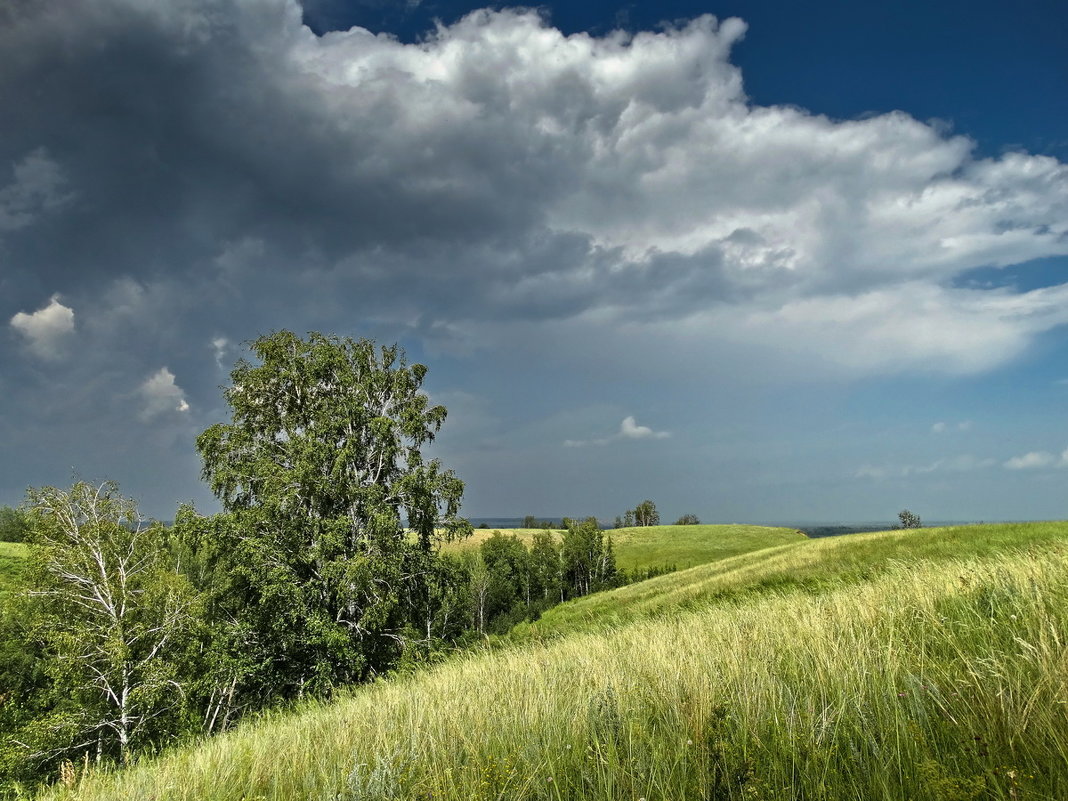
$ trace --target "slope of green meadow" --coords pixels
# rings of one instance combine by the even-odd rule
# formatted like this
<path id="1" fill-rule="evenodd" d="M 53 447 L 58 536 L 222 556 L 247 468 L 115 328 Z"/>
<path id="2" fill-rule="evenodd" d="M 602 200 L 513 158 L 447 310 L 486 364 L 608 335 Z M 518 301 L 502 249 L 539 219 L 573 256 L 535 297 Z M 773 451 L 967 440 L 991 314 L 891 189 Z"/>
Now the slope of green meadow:
<path id="1" fill-rule="evenodd" d="M 793 529 L 746 525 L 705 525 L 671 526 L 636 527 L 607 530 L 606 534 L 611 537 L 618 566 L 627 569 L 673 566 L 682 569 L 777 545 L 798 543 L 806 539 L 805 535 Z M 498 531 L 505 536 L 515 536 L 529 547 L 539 529 L 512 529 L 494 530 L 478 529 L 468 539 L 446 546 L 446 550 L 455 552 L 476 547 Z"/>
<path id="2" fill-rule="evenodd" d="M 354 689 L 342 698 L 248 721 L 230 733 L 44 794 L 47 798 L 242 801 L 394 799 L 577 799 L 801 799 L 1042 800 L 1068 799 L 1068 522 L 932 529 L 781 542 L 560 607 L 542 618 L 555 636 L 460 655 L 433 668 Z"/>
<path id="3" fill-rule="evenodd" d="M 777 587 L 797 587 L 813 593 L 827 587 L 862 582 L 898 564 L 905 566 L 926 561 L 940 561 L 966 556 L 987 556 L 1013 550 L 1068 542 L 1068 523 L 1050 522 L 963 526 L 889 531 L 812 540 L 800 535 L 788 536 L 789 529 L 767 529 L 778 534 L 762 548 L 759 540 L 746 539 L 751 547 L 689 569 L 571 601 L 548 610 L 536 623 L 518 627 L 513 636 L 523 637 L 573 633 L 579 630 L 604 628 L 643 618 L 707 605 L 712 601 L 744 598 Z"/>

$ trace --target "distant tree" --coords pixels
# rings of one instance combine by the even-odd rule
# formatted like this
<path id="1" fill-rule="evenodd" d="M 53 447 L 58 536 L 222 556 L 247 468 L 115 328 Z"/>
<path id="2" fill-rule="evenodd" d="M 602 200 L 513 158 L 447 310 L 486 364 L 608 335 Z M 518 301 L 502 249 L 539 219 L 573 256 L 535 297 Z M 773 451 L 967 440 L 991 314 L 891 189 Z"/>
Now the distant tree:
<path id="1" fill-rule="evenodd" d="M 468 593 L 471 628 L 481 634 L 486 632 L 489 611 L 488 606 L 492 585 L 492 577 L 483 559 L 480 551 L 465 551 L 462 556 L 462 563 L 468 577 Z"/>
<path id="2" fill-rule="evenodd" d="M 533 515 L 526 515 L 523 519 L 522 528 L 530 529 L 539 528 L 537 518 Z"/>
<path id="3" fill-rule="evenodd" d="M 544 606 L 546 601 L 564 601 L 563 594 L 562 568 L 560 556 L 560 549 L 553 534 L 546 529 L 534 535 L 530 550 L 530 566 L 533 594 L 540 594 L 542 603 L 537 606 Z"/>
<path id="4" fill-rule="evenodd" d="M 624 513 L 622 523 L 625 528 L 633 527 L 635 524 L 635 519 L 634 510 L 629 509 Z"/>
<path id="5" fill-rule="evenodd" d="M 442 555 L 432 561 L 425 585 L 427 591 L 416 596 L 421 605 L 417 617 L 423 621 L 423 644 L 428 653 L 433 651 L 436 645 L 451 642 L 459 638 L 466 628 L 465 611 L 469 602 L 467 576 L 461 561 L 448 555 Z"/>
<path id="6" fill-rule="evenodd" d="M 693 514 L 685 514 L 676 521 L 675 525 L 698 525 L 700 522 L 697 516 Z"/>
<path id="7" fill-rule="evenodd" d="M 488 574 L 488 585 L 485 618 L 490 620 L 507 615 L 518 605 L 522 605 L 524 612 L 531 599 L 531 588 L 529 572 L 529 553 L 520 540 L 514 535 L 507 536 L 495 531 L 492 536 L 480 544 L 480 552 Z"/>
<path id="8" fill-rule="evenodd" d="M 588 518 L 583 523 L 574 525 L 564 533 L 560 551 L 564 581 L 569 597 L 578 597 L 607 587 L 615 580 L 617 572 L 614 553 L 611 541 L 598 526 L 594 518 Z"/>
<path id="9" fill-rule="evenodd" d="M 900 511 L 898 515 L 901 528 L 906 529 L 920 528 L 922 525 L 920 517 L 907 509 Z"/>
<path id="10" fill-rule="evenodd" d="M 0 508 L 0 542 L 21 542 L 25 540 L 29 525 L 26 513 L 21 510 L 5 506 Z"/>
<path id="11" fill-rule="evenodd" d="M 646 500 L 641 503 L 633 510 L 634 520 L 634 525 L 642 527 L 660 525 L 660 519 L 654 503 L 650 500 Z"/>
<path id="12" fill-rule="evenodd" d="M 624 527 L 623 523 L 624 523 L 622 516 L 615 516 L 613 527 L 617 529 Z"/>

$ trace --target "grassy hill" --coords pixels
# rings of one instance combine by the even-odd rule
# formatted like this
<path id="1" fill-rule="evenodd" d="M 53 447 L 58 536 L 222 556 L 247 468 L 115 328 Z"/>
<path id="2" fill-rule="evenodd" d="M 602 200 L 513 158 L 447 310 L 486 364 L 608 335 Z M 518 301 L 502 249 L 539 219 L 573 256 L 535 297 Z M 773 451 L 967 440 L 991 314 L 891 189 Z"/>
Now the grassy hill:
<path id="1" fill-rule="evenodd" d="M 794 544 L 806 540 L 805 535 L 793 529 L 746 525 L 677 525 L 613 529 L 606 532 L 612 539 L 618 566 L 629 569 L 656 567 L 671 565 L 682 569 L 777 545 Z M 467 539 L 447 546 L 446 550 L 457 551 L 476 547 L 495 532 L 479 528 Z M 499 529 L 502 534 L 516 536 L 528 546 L 539 529 Z"/>
<path id="2" fill-rule="evenodd" d="M 357 688 L 341 700 L 250 721 L 233 732 L 111 775 L 92 776 L 78 788 L 54 788 L 49 798 L 226 801 L 429 799 L 629 799 L 924 799 L 929 800 L 1068 799 L 1068 523 L 919 530 L 780 543 L 571 604 L 587 612 L 552 623 L 554 638 L 524 642 L 495 652 L 468 653 L 425 672 Z"/>
<path id="3" fill-rule="evenodd" d="M 514 634 L 520 637 L 570 633 L 619 625 L 629 621 L 701 607 L 711 602 L 743 598 L 763 593 L 770 589 L 794 587 L 811 593 L 838 586 L 861 583 L 894 567 L 930 561 L 944 561 L 963 556 L 978 557 L 1068 542 L 1068 523 L 1016 523 L 891 531 L 815 540 L 789 534 L 789 529 L 766 529 L 777 534 L 766 547 L 760 547 L 760 540 L 743 539 L 750 547 L 687 570 L 571 601 L 547 611 L 535 624 L 521 626 Z"/>

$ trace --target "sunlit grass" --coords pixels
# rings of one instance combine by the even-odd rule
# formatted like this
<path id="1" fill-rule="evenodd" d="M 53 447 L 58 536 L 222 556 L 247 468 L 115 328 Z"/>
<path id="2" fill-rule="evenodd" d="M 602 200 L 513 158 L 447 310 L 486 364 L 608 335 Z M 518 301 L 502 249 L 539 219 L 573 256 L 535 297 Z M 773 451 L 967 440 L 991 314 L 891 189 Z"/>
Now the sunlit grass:
<path id="1" fill-rule="evenodd" d="M 618 566 L 628 569 L 672 566 L 682 569 L 777 545 L 800 542 L 807 539 L 805 535 L 793 529 L 746 525 L 694 525 L 637 527 L 606 530 L 606 535 L 611 537 Z M 477 547 L 493 534 L 493 530 L 478 529 L 468 539 L 446 546 L 446 553 Z M 529 546 L 539 529 L 508 529 L 498 531 L 505 535 L 513 535 Z M 555 530 L 554 535 L 559 539 L 561 532 Z"/>
<path id="2" fill-rule="evenodd" d="M 648 799 L 1065 799 L 1068 790 L 1068 525 L 1051 523 L 1049 528 L 902 533 L 777 548 L 733 560 L 718 573 L 725 587 L 757 586 L 758 591 L 711 595 L 694 608 L 609 629 L 486 653 L 469 653 L 423 673 L 360 688 L 336 703 L 307 706 L 297 713 L 277 713 L 228 734 L 112 775 L 92 777 L 78 790 L 55 789 L 52 798 L 241 801 L 393 799 Z M 807 569 L 810 583 L 775 582 L 773 578 Z M 679 592 L 689 571 L 668 577 Z M 916 538 L 941 535 L 942 545 Z"/>
<path id="3" fill-rule="evenodd" d="M 27 546 L 21 543 L 0 542 L 0 591 L 4 590 L 7 586 L 16 579 L 22 570 L 27 553 Z"/>
<path id="4" fill-rule="evenodd" d="M 995 554 L 1058 543 L 1068 544 L 1068 522 L 1045 522 L 1037 523 L 995 524 L 889 531 L 821 539 L 791 538 L 784 544 L 747 552 L 646 581 L 574 600 L 548 610 L 536 623 L 519 626 L 513 636 L 522 637 L 568 634 L 585 629 L 596 629 L 697 607 L 713 602 L 737 599 L 775 588 L 798 587 L 811 592 L 834 586 L 856 584 L 901 564 Z"/>

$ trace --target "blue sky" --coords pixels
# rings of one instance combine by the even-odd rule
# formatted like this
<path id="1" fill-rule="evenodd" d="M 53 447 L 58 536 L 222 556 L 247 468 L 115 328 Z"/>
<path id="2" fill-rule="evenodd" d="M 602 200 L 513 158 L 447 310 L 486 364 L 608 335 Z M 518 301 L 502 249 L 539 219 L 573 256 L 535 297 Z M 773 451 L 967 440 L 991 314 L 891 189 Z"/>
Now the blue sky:
<path id="1" fill-rule="evenodd" d="M 71 12 L 15 3 L 0 11 L 0 105 L 15 122 L 0 137 L 0 322 L 0 503 L 18 503 L 27 486 L 112 477 L 152 515 L 168 518 L 181 500 L 212 509 L 192 444 L 197 432 L 227 415 L 218 389 L 247 339 L 282 327 L 398 341 L 430 368 L 426 389 L 451 412 L 433 452 L 466 481 L 469 516 L 615 515 L 649 497 L 668 519 L 694 512 L 706 521 L 889 521 L 906 505 L 927 519 L 1045 519 L 1066 517 L 1068 356 L 1068 12 L 1061 3 L 627 3 L 548 4 L 536 11 L 450 2 L 185 0 L 153 8 L 132 0 L 88 0 Z"/>

